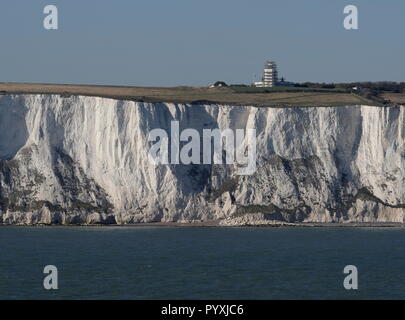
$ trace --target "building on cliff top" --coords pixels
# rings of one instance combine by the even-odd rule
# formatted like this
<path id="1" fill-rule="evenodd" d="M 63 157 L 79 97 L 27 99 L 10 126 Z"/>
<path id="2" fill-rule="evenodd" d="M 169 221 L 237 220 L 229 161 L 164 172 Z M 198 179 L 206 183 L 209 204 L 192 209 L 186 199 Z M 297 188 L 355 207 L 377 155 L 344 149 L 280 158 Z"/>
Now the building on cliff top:
<path id="1" fill-rule="evenodd" d="M 276 85 L 278 80 L 278 75 L 277 66 L 275 62 L 270 60 L 267 60 L 264 67 L 262 81 L 258 82 L 254 82 L 253 86 L 258 87 L 272 87 Z"/>

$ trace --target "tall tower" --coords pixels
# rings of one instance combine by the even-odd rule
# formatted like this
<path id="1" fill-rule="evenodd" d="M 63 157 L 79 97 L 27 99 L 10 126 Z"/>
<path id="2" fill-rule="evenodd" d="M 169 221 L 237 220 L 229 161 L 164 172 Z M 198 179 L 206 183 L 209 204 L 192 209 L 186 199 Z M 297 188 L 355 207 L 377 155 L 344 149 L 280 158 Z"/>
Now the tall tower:
<path id="1" fill-rule="evenodd" d="M 278 80 L 277 66 L 275 62 L 270 60 L 267 60 L 265 64 L 263 76 L 263 86 L 266 87 L 271 87 L 275 86 Z"/>

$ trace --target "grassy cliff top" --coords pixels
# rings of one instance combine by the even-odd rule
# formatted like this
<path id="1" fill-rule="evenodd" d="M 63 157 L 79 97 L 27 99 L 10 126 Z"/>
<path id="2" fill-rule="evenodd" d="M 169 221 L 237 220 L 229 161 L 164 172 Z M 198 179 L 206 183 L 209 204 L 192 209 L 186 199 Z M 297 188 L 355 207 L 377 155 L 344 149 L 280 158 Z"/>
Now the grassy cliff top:
<path id="1" fill-rule="evenodd" d="M 240 86 L 218 87 L 214 88 L 202 87 L 141 87 L 119 86 L 79 85 L 53 84 L 11 83 L 0 83 L 0 94 L 48 94 L 75 95 L 95 96 L 125 100 L 129 100 L 151 102 L 188 103 L 242 105 L 249 105 L 269 107 L 282 106 L 337 106 L 366 104 L 369 105 L 379 105 L 377 102 L 354 94 L 345 90 L 335 89 L 296 88 L 292 87 L 258 88 Z"/>

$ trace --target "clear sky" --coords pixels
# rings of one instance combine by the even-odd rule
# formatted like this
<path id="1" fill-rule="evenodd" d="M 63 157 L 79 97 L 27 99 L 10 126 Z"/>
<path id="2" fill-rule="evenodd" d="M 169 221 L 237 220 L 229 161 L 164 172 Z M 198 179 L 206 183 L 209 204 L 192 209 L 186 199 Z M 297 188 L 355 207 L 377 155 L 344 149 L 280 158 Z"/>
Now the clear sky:
<path id="1" fill-rule="evenodd" d="M 259 79 L 264 61 L 270 57 L 278 63 L 280 75 L 291 81 L 338 82 L 361 81 L 405 81 L 405 1 L 399 0 L 161 0 L 0 0 L 0 81 L 158 86 L 189 85 L 204 85 L 221 79 L 229 83 L 249 83 Z M 349 4 L 357 5 L 359 12 L 359 29 L 347 31 L 343 27 L 343 7 Z M 59 30 L 47 30 L 43 29 L 44 7 L 50 4 L 56 5 L 59 11 Z"/>

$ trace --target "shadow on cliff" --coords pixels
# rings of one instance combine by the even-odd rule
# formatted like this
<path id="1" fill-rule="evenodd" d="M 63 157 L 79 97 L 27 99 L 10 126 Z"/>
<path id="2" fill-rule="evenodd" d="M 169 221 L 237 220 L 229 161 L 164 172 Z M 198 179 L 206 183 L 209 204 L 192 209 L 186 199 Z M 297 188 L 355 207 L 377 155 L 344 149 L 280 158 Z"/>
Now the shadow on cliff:
<path id="1" fill-rule="evenodd" d="M 0 132 L 1 136 L 0 143 L 0 159 L 5 160 L 9 160 L 13 159 L 19 150 L 25 145 L 29 135 L 26 123 L 26 115 L 28 111 L 25 105 L 24 97 L 13 98 L 11 95 L 0 96 Z"/>
<path id="2" fill-rule="evenodd" d="M 158 121 L 151 121 L 149 130 L 157 128 L 165 130 L 169 137 L 169 163 L 170 161 L 170 152 L 172 145 L 170 138 L 171 121 L 179 121 L 179 133 L 188 128 L 196 129 L 200 135 L 200 164 L 192 164 L 188 165 L 182 164 L 170 164 L 166 166 L 175 177 L 178 184 L 179 191 L 184 195 L 189 195 L 201 193 L 210 185 L 210 181 L 212 169 L 212 164 L 202 164 L 203 154 L 203 129 L 218 129 L 217 119 L 207 111 L 205 107 L 201 105 L 186 106 L 182 105 L 174 105 L 174 110 L 170 110 L 165 104 L 156 104 L 155 115 L 150 119 Z M 180 142 L 180 151 L 181 149 L 192 140 L 190 140 Z"/>

